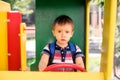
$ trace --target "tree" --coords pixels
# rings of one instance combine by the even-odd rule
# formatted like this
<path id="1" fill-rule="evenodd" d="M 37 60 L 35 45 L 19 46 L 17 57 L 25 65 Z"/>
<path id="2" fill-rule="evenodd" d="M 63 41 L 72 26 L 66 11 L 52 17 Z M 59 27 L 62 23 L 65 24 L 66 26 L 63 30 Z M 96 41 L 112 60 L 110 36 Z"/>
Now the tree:
<path id="1" fill-rule="evenodd" d="M 11 4 L 11 6 L 12 10 L 16 10 L 19 11 L 24 15 L 33 13 L 34 9 L 33 11 L 34 8 L 32 7 L 35 7 L 35 0 L 2 0 Z M 31 4 L 32 4 L 32 5 L 31 6 Z"/>
<path id="2" fill-rule="evenodd" d="M 104 0 L 93 0 L 91 1 L 97 5 L 100 5 L 102 8 L 104 5 Z"/>
<path id="3" fill-rule="evenodd" d="M 32 13 L 34 11 L 29 7 L 32 5 L 28 5 L 33 1 L 31 0 L 16 0 L 13 6 L 13 10 L 17 10 L 21 12 L 23 15 Z"/>
<path id="4" fill-rule="evenodd" d="M 13 3 L 14 5 L 15 0 L 1 0 L 9 3 L 10 3 L 10 4 L 12 8 Z"/>

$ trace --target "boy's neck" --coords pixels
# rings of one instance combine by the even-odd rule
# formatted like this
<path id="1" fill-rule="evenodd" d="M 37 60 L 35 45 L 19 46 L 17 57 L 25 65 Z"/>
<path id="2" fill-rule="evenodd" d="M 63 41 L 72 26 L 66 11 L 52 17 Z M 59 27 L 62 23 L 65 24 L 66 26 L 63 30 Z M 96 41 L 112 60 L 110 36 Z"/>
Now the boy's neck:
<path id="1" fill-rule="evenodd" d="M 68 43 L 64 44 L 60 44 L 56 42 L 57 45 L 64 49 L 64 48 L 68 46 Z"/>

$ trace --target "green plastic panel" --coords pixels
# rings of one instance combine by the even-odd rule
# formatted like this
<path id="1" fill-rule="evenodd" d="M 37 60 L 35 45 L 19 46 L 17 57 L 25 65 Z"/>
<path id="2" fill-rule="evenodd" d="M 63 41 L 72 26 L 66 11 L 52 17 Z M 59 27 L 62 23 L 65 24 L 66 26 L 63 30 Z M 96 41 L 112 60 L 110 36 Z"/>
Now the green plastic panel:
<path id="1" fill-rule="evenodd" d="M 73 36 L 71 40 L 71 42 L 75 43 L 76 44 L 82 49 L 83 53 L 85 52 L 85 0 L 36 0 L 36 18 L 35 16 L 36 20 L 36 61 L 35 63 L 31 65 L 31 70 L 38 70 L 38 65 L 40 58 L 40 54 L 42 50 L 45 46 L 47 44 L 50 42 L 54 41 L 54 38 L 51 31 L 52 27 L 52 24 L 55 18 L 60 15 L 64 14 L 69 16 L 73 19 L 75 27 L 75 31 Z"/>

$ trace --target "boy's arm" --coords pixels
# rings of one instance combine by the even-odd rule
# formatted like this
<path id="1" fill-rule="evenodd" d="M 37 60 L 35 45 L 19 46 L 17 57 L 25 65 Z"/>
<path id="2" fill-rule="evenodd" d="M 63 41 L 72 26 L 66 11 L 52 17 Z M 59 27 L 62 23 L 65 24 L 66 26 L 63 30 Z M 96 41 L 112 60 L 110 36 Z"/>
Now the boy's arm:
<path id="1" fill-rule="evenodd" d="M 49 59 L 49 55 L 45 54 L 42 54 L 41 59 L 39 63 L 39 71 L 42 71 L 47 67 Z"/>
<path id="2" fill-rule="evenodd" d="M 82 57 L 78 57 L 75 59 L 75 63 L 78 65 L 79 65 L 84 68 L 84 65 Z"/>

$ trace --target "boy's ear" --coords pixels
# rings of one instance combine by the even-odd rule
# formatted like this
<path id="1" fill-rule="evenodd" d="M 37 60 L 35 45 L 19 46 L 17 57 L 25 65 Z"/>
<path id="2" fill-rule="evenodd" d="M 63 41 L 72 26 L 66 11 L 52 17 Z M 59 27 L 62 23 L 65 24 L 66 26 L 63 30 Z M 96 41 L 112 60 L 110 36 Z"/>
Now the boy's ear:
<path id="1" fill-rule="evenodd" d="M 55 30 L 52 30 L 52 33 L 55 38 L 54 31 Z"/>

